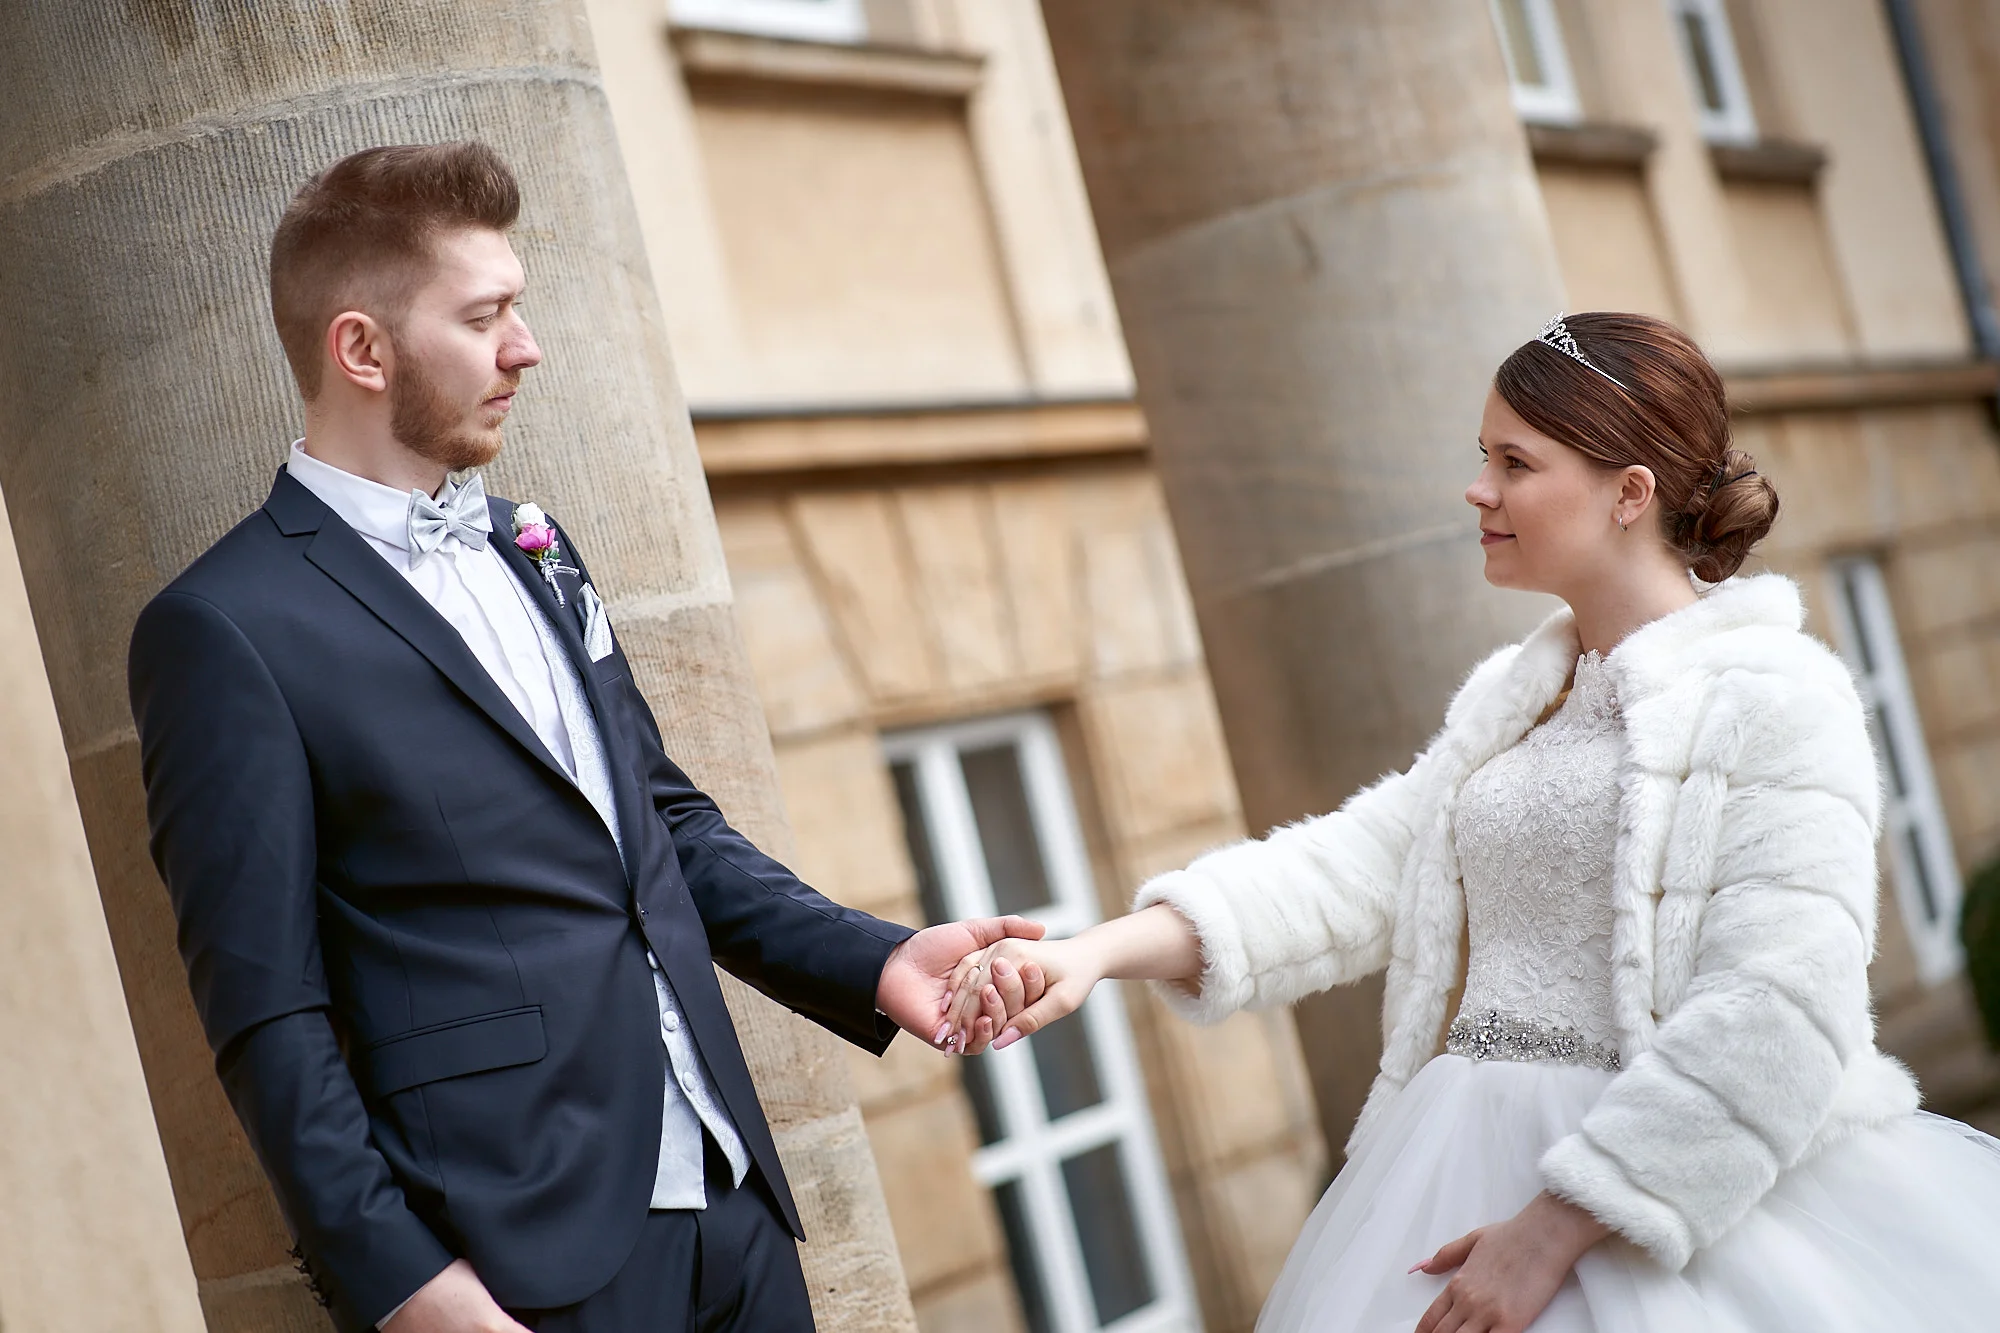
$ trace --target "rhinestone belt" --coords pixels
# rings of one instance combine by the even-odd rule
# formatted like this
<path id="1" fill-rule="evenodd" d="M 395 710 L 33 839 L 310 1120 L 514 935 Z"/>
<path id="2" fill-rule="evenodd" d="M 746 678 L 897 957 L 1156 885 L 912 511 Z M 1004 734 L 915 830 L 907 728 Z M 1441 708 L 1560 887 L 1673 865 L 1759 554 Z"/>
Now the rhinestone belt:
<path id="1" fill-rule="evenodd" d="M 1509 1017 L 1490 1010 L 1474 1015 L 1460 1015 L 1447 1032 L 1446 1051 L 1473 1060 L 1500 1060 L 1518 1062 L 1555 1062 L 1615 1072 L 1621 1067 L 1618 1052 L 1585 1040 L 1574 1029 L 1553 1027 Z"/>

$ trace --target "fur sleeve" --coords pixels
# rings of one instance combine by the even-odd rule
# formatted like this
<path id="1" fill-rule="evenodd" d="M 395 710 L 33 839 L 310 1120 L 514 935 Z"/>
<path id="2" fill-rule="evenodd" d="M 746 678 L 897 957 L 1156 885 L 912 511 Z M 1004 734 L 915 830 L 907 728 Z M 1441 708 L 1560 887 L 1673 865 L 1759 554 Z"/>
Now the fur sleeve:
<path id="1" fill-rule="evenodd" d="M 1409 852 L 1427 762 L 1421 757 L 1407 774 L 1391 775 L 1354 796 L 1338 811 L 1279 828 L 1263 839 L 1234 843 L 1201 856 L 1185 869 L 1158 876 L 1138 889 L 1134 911 L 1164 901 L 1192 923 L 1200 939 L 1204 967 L 1197 994 L 1169 984 L 1155 990 L 1178 1015 L 1197 1023 L 1215 1022 L 1239 1009 L 1274 1007 L 1381 969 L 1388 961 L 1401 868 Z"/>
<path id="2" fill-rule="evenodd" d="M 1806 1151 L 1835 1103 L 1847 1066 L 1872 1048 L 1866 967 L 1874 936 L 1877 776 L 1863 717 L 1849 681 L 1836 664 L 1833 672 L 1727 673 L 1697 730 L 1682 799 L 1714 802 L 1706 820 L 1677 819 L 1660 910 L 1663 922 L 1685 891 L 1675 872 L 1697 876 L 1691 887 L 1708 890 L 1679 996 L 1667 996 L 1653 1042 L 1609 1086 L 1575 1133 L 1553 1145 L 1540 1164 L 1550 1191 L 1588 1210 L 1674 1270 L 1734 1225 Z M 1662 955 L 1661 977 L 1671 977 L 1674 961 Z"/>

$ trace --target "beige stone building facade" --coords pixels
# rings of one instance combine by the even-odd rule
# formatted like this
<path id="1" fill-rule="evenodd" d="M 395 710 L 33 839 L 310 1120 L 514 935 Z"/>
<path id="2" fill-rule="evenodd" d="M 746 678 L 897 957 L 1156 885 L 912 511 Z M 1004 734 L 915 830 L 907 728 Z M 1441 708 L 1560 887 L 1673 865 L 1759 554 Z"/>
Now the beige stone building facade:
<path id="1" fill-rule="evenodd" d="M 1022 0 L 683 2 L 592 0 L 606 75 L 707 473 L 805 873 L 839 898 L 907 920 L 990 906 L 1035 906 L 1069 922 L 1060 892 L 1009 889 L 1002 819 L 984 760 L 1055 744 L 1093 912 L 1116 912 L 1139 879 L 1243 830 L 1226 750 L 1123 352 L 1037 7 Z M 1898 755 L 1878 979 L 1887 1042 L 1916 1063 L 1940 1108 L 1976 1112 L 1995 1085 L 1965 1000 L 1953 939 L 1958 876 L 2000 841 L 2000 465 L 1988 405 L 1997 379 L 1975 353 L 1890 25 L 1875 1 L 1498 0 L 1490 7 L 1571 307 L 1654 311 L 1692 330 L 1729 374 L 1741 436 L 1787 500 L 1767 561 L 1807 584 L 1818 630 L 1868 673 L 1886 746 Z M 1121 1185 L 1138 1209 L 1152 1199 L 1140 1162 L 1156 1153 L 1179 1234 L 1130 1242 L 1186 1276 L 1149 1275 L 1162 1320 L 1244 1329 L 1331 1168 L 1293 1024 L 1276 1014 L 1195 1032 L 1128 990 L 1122 1004 L 1143 1091 Z M 1005 1166 L 1010 1148 L 1061 1127 L 1052 1092 L 1008 1121 L 994 1082 L 909 1045 L 854 1069 L 921 1325 L 934 1329 L 1096 1328 L 1089 1282 L 1116 1261 L 1082 1235 L 1107 1217 L 1078 1184 L 1037 1192 Z M 1985 95 L 1953 32 L 1985 11 L 1939 4 L 1926 14 L 1960 113 L 1953 124 L 2000 255 L 2000 161 L 1962 95 Z M 984 888 L 952 890 L 952 837 Z M 1108 1068 L 1116 1043 L 1085 1053 Z"/>
<path id="2" fill-rule="evenodd" d="M 613 606 L 622 626 L 730 609 L 768 729 L 797 869 L 839 900 L 909 922 L 1020 909 L 1066 933 L 1119 910 L 1142 879 L 1254 828 L 1239 790 L 1274 789 L 1255 749 L 1222 725 L 1260 702 L 1219 696 L 1202 645 L 1185 514 L 1170 522 L 1043 16 L 1035 0 L 573 0 L 511 54 L 458 53 L 451 68 L 519 67 L 564 88 L 602 86 L 640 235 L 606 249 L 590 289 L 672 348 L 731 588 L 707 564 Z M 1965 254 L 2000 258 L 2000 7 L 1974 0 L 1460 0 L 1468 87 L 1505 70 L 1514 102 L 1487 127 L 1528 170 L 1569 307 L 1646 309 L 1683 324 L 1729 377 L 1741 439 L 1785 497 L 1766 561 L 1806 584 L 1819 632 L 1846 652 L 1874 701 L 1890 796 L 1877 987 L 1885 1044 L 1914 1064 L 1934 1107 L 2000 1128 L 2000 1068 L 1977 1034 L 1954 941 L 1960 877 L 2000 849 L 2000 370 L 1969 315 Z M 883 1061 L 751 1037 L 789 1160 L 839 1132 L 851 1077 L 919 1327 L 930 1333 L 1245 1330 L 1339 1157 L 1338 1089 L 1364 1073 L 1368 1035 L 1307 1043 L 1285 1012 L 1192 1029 L 1130 987 L 1031 1043 L 969 1063 L 899 1040 Z M 1 996 L 29 1083 L 92 1088 L 89 1099 L 0 1098 L 0 1321 L 17 1328 L 317 1328 L 274 1244 L 277 1222 L 181 1011 L 160 903 L 134 837 L 108 838 L 103 755 L 122 764 L 123 723 L 79 724 L 84 674 L 53 647 L 54 700 L 28 669 L 0 736 L 80 775 L 90 864 L 68 780 L 23 784 L 0 820 L 6 851 L 44 869 L 9 938 L 30 941 Z M 710 764 L 742 728 L 727 714 L 735 649 L 708 633 L 662 655 L 663 723 Z M 1955 251 L 1894 20 L 1920 36 L 1964 208 Z M 820 1307 L 871 1329 L 909 1318 L 879 1263 L 866 1301 L 842 1305 L 834 1286 L 867 1263 L 866 1243 L 808 1261 Z M 585 310 L 533 316 L 552 361 L 587 366 L 570 395 L 621 392 Z M 573 216 L 529 209 L 519 244 L 550 286 L 586 269 Z M 114 137 L 0 177 L 0 219 L 112 152 L 143 151 Z M 92 867 L 108 910 L 166 1162 L 142 1136 L 141 1076 L 88 899 Z M 597 490 L 541 456 L 524 466 L 577 526 L 615 528 Z M 534 158 L 535 135 L 488 107 L 396 124 L 497 134 L 517 161 Z M 107 1248 L 132 1257 L 78 1322 L 63 1280 Z M 45 473 L 23 460 L 4 474 L 18 530 L 50 503 Z M 751 770 L 723 795 L 782 847 L 785 828 Z M 808 1184 L 809 1219 L 863 1216 L 873 1195 Z M 1325 16 L 1372 40 L 1391 9 L 1340 0 Z M 49 587 L 52 544 L 23 542 L 31 593 Z M 67 644 L 78 615 L 36 604 L 45 643 Z M 27 623 L 12 566 L 0 569 L 0 616 Z M 73 1152 L 22 1151 L 68 1117 Z M 186 137 L 213 136 L 221 113 L 191 108 Z M 702 549 L 700 502 L 673 511 Z M 616 456 L 650 477 L 650 442 Z M 67 984 L 91 1003 L 38 1010 Z M 169 1242 L 175 1204 L 193 1265 Z M 1376 317 L 1421 323 L 1421 301 Z M 1479 403 L 1466 399 L 1466 474 Z M 823 1159 L 860 1176 L 858 1149 Z M 1380 58 L 1417 59 L 1389 33 Z"/>
<path id="3" fill-rule="evenodd" d="M 592 0 L 593 23 L 734 585 L 738 615 L 768 716 L 803 875 L 836 898 L 910 923 L 986 910 L 1029 910 L 1065 930 L 1120 910 L 1138 881 L 1244 829 L 1172 531 L 1155 477 L 1039 14 L 1034 3 L 681 5 L 663 25 L 657 0 Z M 986 1080 L 910 1041 L 852 1065 L 921 1327 L 931 1330 L 1247 1327 L 1329 1168 L 1290 1017 L 1246 1016 L 1208 1032 L 1171 1021 L 1137 988 L 1099 1000 L 1091 1024 L 989 1062 Z"/>

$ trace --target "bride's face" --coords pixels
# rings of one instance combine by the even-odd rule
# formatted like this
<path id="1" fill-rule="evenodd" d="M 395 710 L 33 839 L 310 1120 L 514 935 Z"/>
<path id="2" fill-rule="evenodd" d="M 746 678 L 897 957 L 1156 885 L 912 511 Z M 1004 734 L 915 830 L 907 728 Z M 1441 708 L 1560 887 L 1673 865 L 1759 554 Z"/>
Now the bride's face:
<path id="1" fill-rule="evenodd" d="M 1529 426 L 1497 392 L 1489 392 L 1478 437 L 1484 463 L 1465 495 L 1478 512 L 1487 581 L 1499 587 L 1551 593 L 1563 597 L 1599 577 L 1627 551 L 1634 535 L 1620 533 L 1618 518 L 1630 520 L 1629 474 L 1646 470 L 1608 468 Z"/>

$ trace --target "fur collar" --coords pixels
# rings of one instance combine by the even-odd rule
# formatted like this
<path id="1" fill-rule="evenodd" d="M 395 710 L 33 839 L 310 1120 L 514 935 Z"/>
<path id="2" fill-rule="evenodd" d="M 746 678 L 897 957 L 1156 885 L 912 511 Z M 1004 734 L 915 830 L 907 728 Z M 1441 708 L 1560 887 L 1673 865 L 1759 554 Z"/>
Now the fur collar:
<path id="1" fill-rule="evenodd" d="M 1798 631 L 1803 624 L 1803 603 L 1797 584 L 1782 575 L 1766 574 L 1730 579 L 1706 591 L 1695 603 L 1641 626 L 1614 648 L 1605 661 L 1623 703 L 1630 707 L 1658 693 L 1684 675 L 1690 656 L 1720 635 L 1752 627 Z M 1476 673 L 1448 721 L 1470 722 L 1482 713 L 1500 725 L 1493 754 L 1517 741 L 1565 687 L 1581 649 L 1572 610 L 1562 606 L 1517 646 L 1500 652 Z"/>

